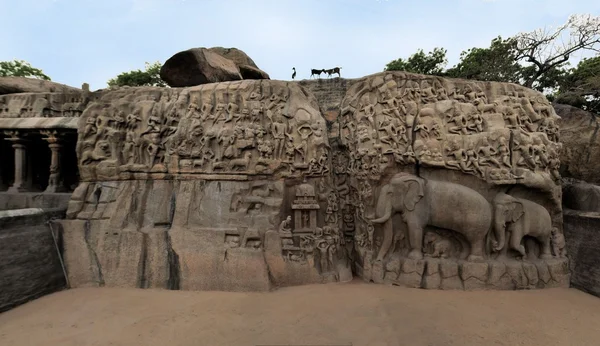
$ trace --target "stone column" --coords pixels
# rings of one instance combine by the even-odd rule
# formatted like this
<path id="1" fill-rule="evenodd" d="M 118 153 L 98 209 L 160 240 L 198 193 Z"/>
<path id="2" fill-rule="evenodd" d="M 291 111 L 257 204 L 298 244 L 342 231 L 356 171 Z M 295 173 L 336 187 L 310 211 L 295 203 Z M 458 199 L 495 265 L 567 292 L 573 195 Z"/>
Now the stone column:
<path id="1" fill-rule="evenodd" d="M 60 153 L 62 146 L 56 130 L 52 131 L 42 131 L 40 132 L 47 137 L 43 138 L 49 143 L 49 147 L 51 151 L 51 158 L 49 179 L 47 189 L 43 192 L 48 193 L 53 193 L 66 191 L 62 180 L 60 163 Z"/>
<path id="2" fill-rule="evenodd" d="M 12 142 L 12 146 L 14 150 L 14 166 L 15 171 L 14 178 L 14 182 L 7 192 L 21 192 L 28 191 L 30 186 L 29 185 L 28 178 L 26 148 L 26 141 L 18 131 L 7 131 L 4 133 L 8 136 L 7 140 Z"/>

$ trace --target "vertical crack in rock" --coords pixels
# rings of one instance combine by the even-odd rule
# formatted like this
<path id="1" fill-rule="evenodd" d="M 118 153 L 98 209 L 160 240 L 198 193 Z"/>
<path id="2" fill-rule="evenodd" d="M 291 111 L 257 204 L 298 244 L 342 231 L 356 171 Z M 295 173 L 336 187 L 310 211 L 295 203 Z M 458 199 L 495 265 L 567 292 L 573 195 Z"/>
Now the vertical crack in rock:
<path id="1" fill-rule="evenodd" d="M 170 231 L 165 232 L 166 236 L 167 249 L 168 255 L 168 265 L 169 275 L 167 285 L 167 289 L 176 290 L 180 290 L 180 269 L 179 258 L 178 254 L 174 251 L 171 240 Z"/>
<path id="2" fill-rule="evenodd" d="M 413 120 L 411 132 L 411 143 L 410 147 L 414 154 L 415 150 L 415 149 L 414 145 L 416 141 L 415 129 L 420 119 L 419 115 L 421 109 L 420 105 L 417 105 L 417 111 L 415 116 Z M 414 157 L 415 161 L 415 175 L 419 177 L 420 177 L 420 160 L 415 153 Z"/>
<path id="3" fill-rule="evenodd" d="M 173 248 L 170 234 L 176 208 L 176 191 L 175 186 L 173 186 L 172 193 L 170 201 L 169 220 L 169 225 L 167 231 L 165 234 L 167 247 L 168 267 L 169 275 L 167 284 L 167 288 L 173 290 L 180 290 L 180 272 L 179 257 Z"/>
<path id="4" fill-rule="evenodd" d="M 93 259 L 97 268 L 98 274 L 98 282 L 100 286 L 104 286 L 105 285 L 104 276 L 103 278 L 102 268 L 96 252 L 92 247 L 89 240 L 90 235 L 91 231 L 91 224 L 90 220 L 86 220 L 84 226 L 84 239 L 89 252 Z"/>
<path id="5" fill-rule="evenodd" d="M 147 264 L 148 256 L 147 257 L 148 249 L 147 251 L 148 245 L 148 234 L 142 232 L 142 238 L 140 260 L 138 276 L 139 279 L 138 284 L 138 288 L 148 288 L 147 271 L 146 273 L 147 268 Z"/>

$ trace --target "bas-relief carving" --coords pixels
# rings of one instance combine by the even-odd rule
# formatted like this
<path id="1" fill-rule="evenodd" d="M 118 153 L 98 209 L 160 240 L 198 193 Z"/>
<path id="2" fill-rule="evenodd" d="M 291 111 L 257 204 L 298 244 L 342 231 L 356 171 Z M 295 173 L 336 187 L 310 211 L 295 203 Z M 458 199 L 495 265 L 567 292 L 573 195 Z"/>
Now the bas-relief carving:
<path id="1" fill-rule="evenodd" d="M 115 180 L 128 178 L 133 173 L 200 174 L 236 174 L 253 175 L 266 174 L 278 177 L 311 176 L 322 176 L 329 172 L 329 147 L 325 123 L 314 100 L 309 100 L 295 84 L 271 81 L 267 82 L 246 81 L 214 84 L 181 90 L 157 90 L 158 95 L 140 93 L 132 100 L 113 98 L 111 102 L 97 102 L 90 105 L 83 114 L 79 132 L 78 153 L 82 170 L 82 179 L 93 179 L 94 173 L 99 171 Z M 105 145 L 103 141 L 110 142 L 108 150 L 102 149 Z"/>
<path id="2" fill-rule="evenodd" d="M 211 227 L 218 223 L 223 249 L 249 248 L 276 254 L 281 263 L 266 259 L 268 265 L 291 273 L 307 267 L 322 277 L 338 281 L 348 275 L 351 261 L 365 280 L 435 288 L 469 288 L 469 270 L 490 273 L 489 278 L 476 277 L 488 287 L 509 288 L 513 284 L 496 281 L 524 270 L 529 260 L 537 261 L 539 274 L 553 270 L 559 276 L 541 280 L 546 285 L 563 282 L 562 264 L 566 262 L 560 222 L 550 217 L 553 202 L 543 199 L 558 186 L 559 148 L 554 110 L 531 91 L 509 85 L 462 82 L 395 73 L 375 75 L 353 85 L 341 105 L 340 138 L 330 138 L 316 102 L 294 84 L 274 81 L 247 81 L 213 84 L 184 89 L 142 89 L 102 96 L 85 109 L 80 123 L 78 151 L 82 180 L 172 179 L 185 181 L 236 180 L 244 183 L 226 191 L 213 185 L 202 196 L 222 195 L 229 213 L 213 213 L 212 199 L 190 199 L 191 208 L 200 210 L 188 226 Z M 504 193 L 512 185 L 534 190 L 534 201 Z M 524 204 L 523 212 L 508 216 L 508 198 Z M 427 279 L 440 273 L 449 280 L 459 280 L 459 284 L 433 284 Z M 427 169 L 458 174 L 428 178 Z M 504 269 L 499 275 L 492 267 L 501 262 Z M 537 218 L 545 220 L 539 225 L 531 221 Z M 522 269 L 505 269 L 516 264 Z"/>
<path id="3" fill-rule="evenodd" d="M 541 94 L 513 85 L 457 81 L 394 72 L 374 75 L 356 83 L 348 92 L 341 105 L 340 140 L 348 153 L 347 180 L 350 187 L 356 190 L 354 244 L 356 248 L 358 271 L 365 279 L 398 284 L 403 270 L 391 275 L 388 268 L 431 264 L 433 259 L 460 264 L 461 259 L 482 267 L 497 261 L 503 262 L 534 260 L 550 262 L 565 259 L 560 249 L 562 221 L 550 215 L 560 214 L 560 182 L 558 153 L 561 149 L 554 110 Z M 508 220 L 502 201 L 509 199 L 525 207 L 522 214 Z M 513 186 L 521 186 L 535 197 L 533 201 L 504 194 Z M 509 287 L 486 277 L 483 285 Z M 440 174 L 439 170 L 455 171 L 468 175 L 463 178 L 454 174 Z M 423 178 L 436 170 L 436 179 Z M 417 287 L 424 287 L 420 280 L 415 277 L 414 282 Z M 419 278 L 427 273 L 417 270 Z M 474 178 L 484 183 L 473 183 Z"/>
<path id="4" fill-rule="evenodd" d="M 89 94 L 83 92 L 81 93 L 30 93 L 16 94 L 0 95 L 0 118 L 19 118 L 42 117 L 80 117 L 91 98 Z"/>

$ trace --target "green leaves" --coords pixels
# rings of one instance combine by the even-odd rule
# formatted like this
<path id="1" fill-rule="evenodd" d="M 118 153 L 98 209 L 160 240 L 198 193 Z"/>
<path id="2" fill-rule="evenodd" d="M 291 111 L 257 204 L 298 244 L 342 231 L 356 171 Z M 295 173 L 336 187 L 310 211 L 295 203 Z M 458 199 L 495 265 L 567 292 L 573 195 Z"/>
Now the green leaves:
<path id="1" fill-rule="evenodd" d="M 394 60 L 387 64 L 384 70 L 387 71 L 403 71 L 415 73 L 434 75 L 441 75 L 447 63 L 446 54 L 446 49 L 440 48 L 434 48 L 434 50 L 426 54 L 421 49 L 407 59 L 405 60 L 401 58 Z"/>
<path id="2" fill-rule="evenodd" d="M 515 43 L 512 39 L 503 39 L 499 36 L 492 40 L 489 48 L 480 48 L 474 47 L 461 53 L 461 59 L 459 63 L 445 72 L 448 77 L 502 82 L 519 83 L 522 71 L 522 66 L 518 64 L 513 50 Z"/>
<path id="3" fill-rule="evenodd" d="M 145 62 L 145 70 L 135 70 L 128 72 L 123 72 L 116 77 L 111 79 L 106 83 L 110 86 L 149 86 L 166 87 L 167 85 L 160 77 L 160 71 L 162 64 L 158 61 L 154 63 Z"/>
<path id="4" fill-rule="evenodd" d="M 14 76 L 17 77 L 27 77 L 45 80 L 50 80 L 50 77 L 44 74 L 41 69 L 35 68 L 31 66 L 28 62 L 21 60 L 16 60 L 11 61 L 0 61 L 0 77 Z"/>

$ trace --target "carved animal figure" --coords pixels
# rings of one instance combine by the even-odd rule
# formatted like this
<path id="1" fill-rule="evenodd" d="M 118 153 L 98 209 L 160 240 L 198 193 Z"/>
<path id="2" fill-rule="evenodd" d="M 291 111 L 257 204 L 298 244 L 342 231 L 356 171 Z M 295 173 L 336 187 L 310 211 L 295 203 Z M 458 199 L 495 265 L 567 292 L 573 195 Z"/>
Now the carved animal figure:
<path id="1" fill-rule="evenodd" d="M 321 73 L 325 73 L 326 71 L 324 69 L 318 70 L 320 69 L 311 69 L 311 77 L 310 75 L 311 79 L 315 75 L 320 77 Z"/>
<path id="2" fill-rule="evenodd" d="M 494 231 L 496 239 L 492 241 L 492 246 L 494 251 L 500 251 L 505 246 L 506 236 L 506 231 L 511 232 L 509 243 L 509 247 L 519 252 L 522 256 L 526 256 L 525 248 L 521 243 L 524 236 L 528 235 L 537 239 L 542 246 L 540 254 L 540 258 L 544 259 L 551 258 L 550 246 L 552 225 L 550 214 L 544 207 L 531 201 L 511 196 L 501 192 L 496 195 L 493 201 L 494 211 Z"/>
<path id="3" fill-rule="evenodd" d="M 450 240 L 442 238 L 435 233 L 430 232 L 425 235 L 424 240 L 424 246 L 423 251 L 425 255 L 437 258 L 447 258 L 452 248 Z"/>
<path id="4" fill-rule="evenodd" d="M 474 190 L 458 184 L 423 179 L 411 174 L 399 173 L 392 177 L 389 183 L 383 186 L 379 195 L 376 208 L 376 219 L 371 220 L 372 223 L 383 225 L 383 242 L 376 259 L 382 261 L 389 249 L 393 238 L 394 228 L 392 222 L 393 213 L 400 213 L 407 227 L 410 246 L 409 258 L 422 259 L 423 233 L 425 226 L 429 225 L 455 231 L 464 235 L 468 241 L 471 247 L 468 261 L 483 260 L 484 246 L 484 240 L 490 228 L 492 220 L 492 210 L 486 199 Z M 451 211 L 447 206 L 452 206 Z"/>
<path id="5" fill-rule="evenodd" d="M 556 227 L 552 229 L 551 234 L 552 250 L 554 254 L 554 256 L 561 258 L 565 258 L 567 255 L 566 248 L 566 244 L 564 234 L 559 232 L 559 231 Z"/>
<path id="6" fill-rule="evenodd" d="M 247 170 L 252 156 L 251 151 L 250 153 L 249 151 L 245 153 L 243 158 L 234 159 L 230 160 L 230 164 L 231 170 L 234 170 L 239 167 L 243 170 Z"/>

